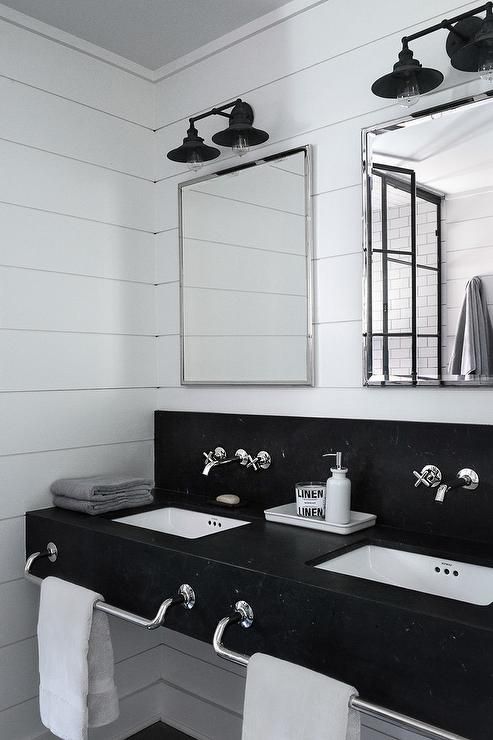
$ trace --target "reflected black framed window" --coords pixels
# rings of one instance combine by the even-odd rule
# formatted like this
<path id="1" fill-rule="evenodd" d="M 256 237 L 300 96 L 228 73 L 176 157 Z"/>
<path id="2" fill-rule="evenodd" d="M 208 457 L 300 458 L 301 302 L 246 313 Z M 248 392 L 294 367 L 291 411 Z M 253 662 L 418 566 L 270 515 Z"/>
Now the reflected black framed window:
<path id="1" fill-rule="evenodd" d="M 367 305 L 365 338 L 366 344 L 366 374 L 370 383 L 435 384 L 440 383 L 442 365 L 441 312 L 441 196 L 417 184 L 415 172 L 411 169 L 375 163 L 368 181 L 368 246 L 366 279 Z"/>

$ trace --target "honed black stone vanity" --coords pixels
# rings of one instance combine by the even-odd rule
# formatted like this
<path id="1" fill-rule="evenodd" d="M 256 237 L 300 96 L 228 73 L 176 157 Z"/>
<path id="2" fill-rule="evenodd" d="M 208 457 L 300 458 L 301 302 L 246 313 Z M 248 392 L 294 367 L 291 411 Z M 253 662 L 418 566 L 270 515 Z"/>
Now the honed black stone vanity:
<path id="1" fill-rule="evenodd" d="M 49 540 L 56 543 L 60 553 L 56 563 L 40 562 L 32 571 L 41 576 L 56 575 L 101 592 L 109 603 L 151 618 L 164 597 L 172 595 L 183 581 L 192 584 L 198 599 L 193 611 L 174 609 L 167 615 L 166 626 L 211 643 L 214 627 L 240 597 L 246 599 L 255 610 L 255 621 L 251 630 L 231 629 L 227 635 L 228 647 L 249 654 L 260 651 L 321 671 L 357 686 L 364 698 L 478 740 L 489 736 L 493 714 L 493 607 L 481 607 L 318 570 L 307 564 L 335 550 L 360 541 L 382 542 L 413 549 L 437 550 L 443 554 L 493 566 L 493 560 L 485 548 L 432 537 L 415 536 L 381 528 L 345 537 L 287 527 L 253 518 L 248 526 L 190 541 L 112 521 L 108 517 L 91 517 L 53 508 L 27 514 L 27 551 L 43 550 Z M 183 504 L 182 498 L 159 492 L 156 505 Z M 194 499 L 187 504 L 208 510 Z"/>
<path id="2" fill-rule="evenodd" d="M 107 602 L 146 617 L 153 617 L 162 599 L 175 594 L 181 583 L 190 583 L 198 598 L 193 610 L 173 609 L 166 616 L 166 626 L 210 643 L 218 620 L 230 613 L 237 599 L 246 599 L 254 609 L 255 620 L 251 629 L 229 628 L 226 638 L 227 647 L 243 653 L 265 652 L 327 674 L 356 686 L 363 698 L 476 740 L 490 738 L 493 715 L 493 606 L 478 606 L 316 569 L 312 564 L 340 549 L 368 542 L 493 566 L 493 548 L 487 543 L 433 533 L 404 531 L 392 526 L 380 526 L 345 537 L 266 522 L 262 513 L 268 501 L 256 492 L 245 507 L 230 511 L 211 509 L 211 491 L 225 492 L 226 467 L 217 478 L 200 480 L 201 452 L 220 443 L 234 449 L 241 441 L 254 452 L 267 446 L 270 423 L 274 471 L 282 434 L 271 432 L 275 420 L 264 417 L 228 417 L 226 424 L 239 427 L 222 433 L 210 428 L 211 422 L 219 424 L 224 415 L 176 414 L 158 411 L 156 480 L 163 485 L 163 468 L 176 474 L 171 487 L 178 489 L 177 480 L 187 478 L 182 464 L 172 467 L 180 435 L 196 447 L 194 467 L 188 479 L 204 492 L 157 489 L 155 507 L 170 505 L 249 520 L 249 525 L 197 539 L 187 539 L 111 521 L 117 514 L 92 517 L 58 509 L 48 509 L 27 513 L 27 553 L 44 549 L 49 541 L 55 542 L 60 553 L 57 562 L 37 561 L 32 570 L 38 576 L 56 575 L 102 592 Z M 285 491 L 282 473 L 269 505 L 288 501 L 293 493 Z M 271 470 L 244 479 L 241 485 L 265 488 Z M 307 433 L 308 446 L 296 453 L 304 459 L 306 477 L 310 455 L 315 459 L 314 439 Z M 378 447 L 385 448 L 387 439 L 372 437 L 375 470 L 379 470 Z M 408 494 L 424 500 L 411 482 L 399 492 L 405 508 Z M 249 439 L 245 426 L 262 419 L 256 440 Z M 338 420 L 330 420 L 330 434 L 341 436 Z M 192 427 L 198 429 L 202 420 L 203 438 L 193 439 Z M 285 431 L 293 422 L 299 437 L 300 421 L 286 420 Z M 410 451 L 405 441 L 408 459 L 413 453 L 420 463 L 423 453 Z M 480 430 L 471 428 L 464 438 L 471 440 Z M 163 464 L 167 438 L 173 439 L 173 450 L 168 446 Z M 369 498 L 376 502 L 374 478 Z M 284 452 L 289 458 L 290 446 L 284 444 Z M 329 420 L 303 420 L 321 424 Z M 319 443 L 327 450 L 327 438 Z M 166 421 L 166 433 L 159 431 Z M 451 468 L 459 461 L 451 459 Z M 429 518 L 423 528 L 430 528 Z"/>

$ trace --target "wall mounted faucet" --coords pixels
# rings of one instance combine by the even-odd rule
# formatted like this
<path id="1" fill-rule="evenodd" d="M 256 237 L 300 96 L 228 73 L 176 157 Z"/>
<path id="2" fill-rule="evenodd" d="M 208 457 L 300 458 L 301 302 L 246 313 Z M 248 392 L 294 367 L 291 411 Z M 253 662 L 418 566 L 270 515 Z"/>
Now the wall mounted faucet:
<path id="1" fill-rule="evenodd" d="M 204 452 L 203 455 L 206 461 L 202 474 L 207 476 L 212 468 L 217 466 L 226 464 L 237 461 L 243 466 L 249 465 L 249 456 L 244 449 L 238 449 L 233 457 L 228 458 L 225 449 L 219 446 L 214 449 L 215 450 L 208 453 Z"/>
<path id="2" fill-rule="evenodd" d="M 439 503 L 443 503 L 446 493 L 456 488 L 462 488 L 466 490 L 475 490 L 479 484 L 479 476 L 473 469 L 464 468 L 459 471 L 455 479 L 449 482 L 443 483 L 438 487 L 435 497 L 435 501 Z"/>
<path id="3" fill-rule="evenodd" d="M 225 449 L 219 446 L 213 451 L 203 453 L 206 463 L 202 472 L 203 475 L 208 476 L 210 470 L 214 467 L 237 461 L 241 466 L 252 467 L 256 472 L 259 468 L 266 469 L 271 465 L 271 457 L 267 451 L 260 451 L 254 459 L 242 448 L 238 449 L 233 457 L 228 458 Z"/>
<path id="4" fill-rule="evenodd" d="M 416 478 L 415 487 L 418 487 L 422 484 L 428 487 L 435 487 L 441 484 L 442 476 L 440 469 L 433 465 L 425 465 L 420 472 L 414 470 L 413 473 Z"/>

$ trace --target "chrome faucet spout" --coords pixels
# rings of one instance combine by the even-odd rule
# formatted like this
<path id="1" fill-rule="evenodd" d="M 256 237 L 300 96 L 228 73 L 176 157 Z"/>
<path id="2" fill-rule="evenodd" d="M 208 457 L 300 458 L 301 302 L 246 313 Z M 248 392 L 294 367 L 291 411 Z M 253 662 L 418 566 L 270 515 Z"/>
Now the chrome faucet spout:
<path id="1" fill-rule="evenodd" d="M 201 474 L 208 476 L 211 469 L 217 466 L 226 464 L 237 461 L 243 466 L 247 465 L 250 458 L 244 449 L 237 449 L 235 455 L 229 458 L 226 455 L 224 448 L 220 447 L 216 447 L 214 452 L 207 453 L 203 453 L 206 461 L 206 463 Z"/>
<path id="2" fill-rule="evenodd" d="M 462 469 L 452 481 L 446 482 L 438 486 L 435 497 L 435 501 L 439 503 L 443 503 L 446 494 L 453 489 L 462 488 L 466 490 L 475 490 L 479 483 L 479 478 L 475 471 L 468 469 Z"/>
<path id="3" fill-rule="evenodd" d="M 222 465 L 236 461 L 240 461 L 241 463 L 241 458 L 235 455 L 234 457 L 217 460 L 213 460 L 207 463 L 204 468 L 202 472 L 203 475 L 207 476 L 212 468 L 217 466 Z"/>

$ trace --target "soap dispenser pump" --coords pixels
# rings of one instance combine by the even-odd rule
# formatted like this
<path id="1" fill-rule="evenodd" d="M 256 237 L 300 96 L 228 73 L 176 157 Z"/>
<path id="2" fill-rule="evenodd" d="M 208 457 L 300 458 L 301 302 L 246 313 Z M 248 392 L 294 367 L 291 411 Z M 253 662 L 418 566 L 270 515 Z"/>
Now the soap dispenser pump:
<path id="1" fill-rule="evenodd" d="M 350 523 L 351 517 L 351 482 L 347 477 L 348 468 L 342 468 L 342 452 L 326 453 L 322 457 L 336 457 L 336 462 L 335 467 L 330 468 L 331 476 L 327 479 L 326 492 L 326 509 L 325 518 L 327 522 L 338 524 L 346 524 Z"/>

